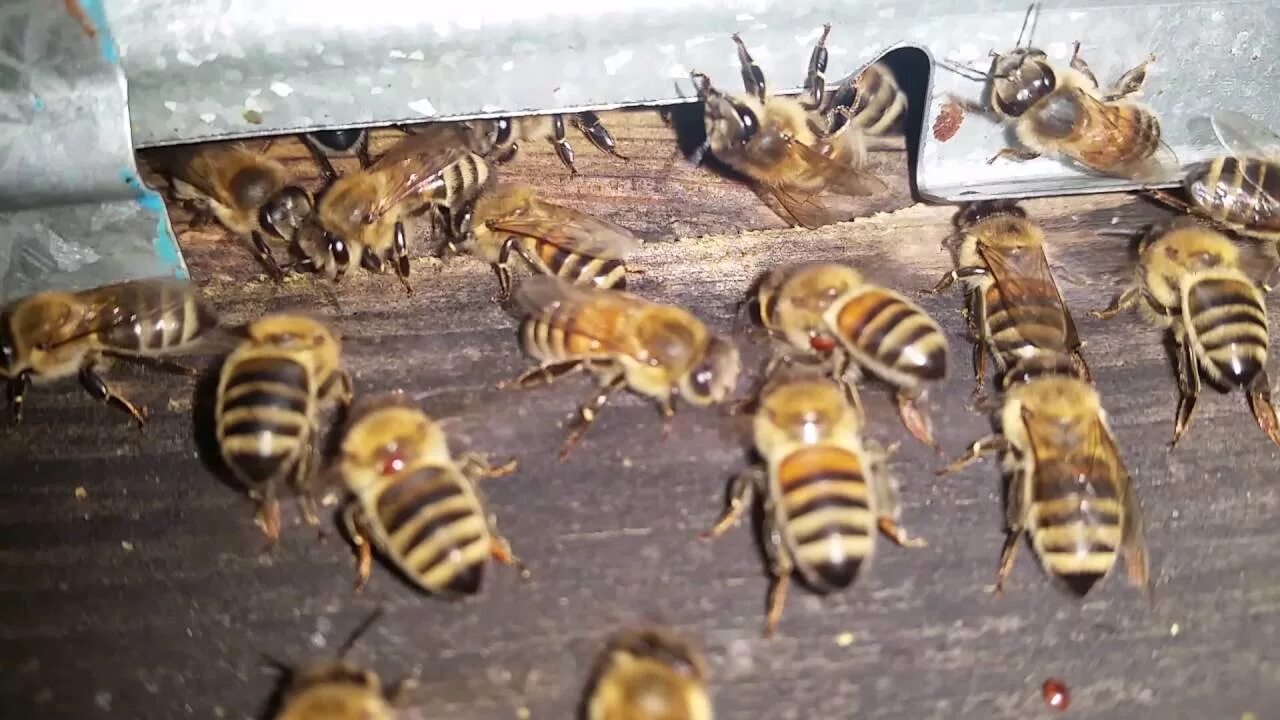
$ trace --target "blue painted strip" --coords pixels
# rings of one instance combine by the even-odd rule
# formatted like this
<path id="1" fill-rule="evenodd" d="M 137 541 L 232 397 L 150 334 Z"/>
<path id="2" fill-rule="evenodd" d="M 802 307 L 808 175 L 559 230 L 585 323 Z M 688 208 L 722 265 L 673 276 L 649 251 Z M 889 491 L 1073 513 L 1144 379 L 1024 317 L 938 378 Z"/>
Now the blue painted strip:
<path id="1" fill-rule="evenodd" d="M 178 278 L 189 278 L 179 248 L 168 224 L 167 210 L 162 196 L 144 184 L 132 168 L 124 168 L 119 171 L 120 177 L 132 190 L 140 208 L 156 217 L 156 226 L 153 244 L 158 259 L 162 266 Z"/>
<path id="2" fill-rule="evenodd" d="M 112 65 L 119 64 L 119 51 L 109 29 L 104 5 L 102 0 L 78 0 L 79 4 L 85 15 L 94 25 L 98 36 L 101 54 L 105 61 Z"/>

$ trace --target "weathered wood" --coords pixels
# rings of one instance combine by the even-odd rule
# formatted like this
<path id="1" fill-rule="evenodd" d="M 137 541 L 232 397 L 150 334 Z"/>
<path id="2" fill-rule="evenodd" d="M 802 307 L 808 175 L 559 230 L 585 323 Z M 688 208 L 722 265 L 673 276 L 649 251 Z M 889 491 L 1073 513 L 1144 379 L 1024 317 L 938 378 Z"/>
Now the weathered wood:
<path id="1" fill-rule="evenodd" d="M 0 434 L 0 668 L 0 702 L 14 717 L 245 718 L 260 712 L 276 680 L 261 656 L 298 660 L 326 653 L 375 606 L 389 613 L 352 654 L 390 679 L 420 668 L 422 686 L 406 716 L 457 719 L 572 717 L 592 659 L 609 632 L 629 623 L 658 618 L 684 631 L 708 652 L 719 718 L 1021 718 L 1046 716 L 1039 685 L 1051 675 L 1071 686 L 1073 716 L 1093 718 L 1264 718 L 1280 703 L 1280 585 L 1277 452 L 1254 427 L 1241 395 L 1204 394 L 1198 416 L 1178 450 L 1167 451 L 1176 391 L 1158 333 L 1131 316 L 1103 323 L 1085 313 L 1106 303 L 1127 266 L 1124 242 L 1093 230 L 1141 224 L 1160 213 L 1144 202 L 1111 196 L 1044 200 L 1026 204 L 1049 227 L 1054 261 L 1093 284 L 1062 283 L 1145 510 L 1155 589 L 1154 607 L 1114 576 L 1081 603 L 1050 586 L 1025 547 L 1005 597 L 987 596 L 1002 538 L 999 473 L 990 462 L 942 480 L 932 474 L 944 461 L 905 436 L 886 392 L 869 385 L 870 435 L 883 442 L 905 441 L 890 466 L 902 485 L 904 526 L 930 540 L 929 548 L 910 552 L 881 543 L 878 559 L 851 590 L 823 598 L 795 589 L 775 640 L 759 639 L 768 579 L 753 532 L 742 526 L 711 545 L 694 538 L 719 514 L 726 480 L 746 463 L 740 424 L 713 411 L 682 409 L 665 443 L 653 408 L 629 395 L 617 398 L 566 464 L 554 460 L 565 420 L 589 389 L 582 377 L 525 393 L 495 391 L 492 384 L 524 370 L 512 320 L 488 301 L 495 281 L 479 262 L 417 263 L 418 292 L 406 298 L 392 278 L 358 275 L 341 289 L 338 311 L 305 279 L 277 287 L 202 264 L 207 295 L 232 324 L 271 310 L 300 309 L 328 316 L 346 339 L 347 360 L 362 395 L 403 388 L 435 416 L 450 417 L 455 446 L 520 459 L 520 472 L 486 487 L 502 529 L 535 575 L 527 582 L 495 565 L 479 599 L 454 605 L 420 595 L 379 565 L 364 596 L 352 594 L 352 554 L 333 528 L 321 543 L 289 507 L 283 542 L 268 561 L 247 500 L 207 470 L 207 418 L 208 398 L 181 379 L 121 365 L 110 376 L 155 417 L 143 435 L 69 384 L 32 389 L 24 425 Z M 683 186 L 691 199 L 719 187 L 726 209 L 698 205 L 705 218 L 679 228 L 680 234 L 723 233 L 649 245 L 640 253 L 636 292 L 690 306 L 721 331 L 734 330 L 734 306 L 757 273 L 781 262 L 846 257 L 886 284 L 911 292 L 930 286 L 951 264 L 941 245 L 952 210 L 920 206 L 823 229 L 741 232 L 748 200 L 731 186 L 682 169 L 683 181 L 651 189 L 655 198 Z M 940 441 L 950 455 L 989 430 L 989 421 L 970 408 L 969 348 L 957 293 L 923 298 L 952 340 L 951 378 L 929 396 Z M 558 184 L 563 173 L 547 173 L 546 187 L 578 192 L 592 211 L 614 206 L 628 182 L 597 179 L 614 161 L 581 150 L 584 177 Z M 752 377 L 767 353 L 759 333 L 737 329 Z M 684 217 L 678 204 L 655 200 L 650 217 Z M 635 153 L 636 135 L 618 133 L 623 150 Z"/>

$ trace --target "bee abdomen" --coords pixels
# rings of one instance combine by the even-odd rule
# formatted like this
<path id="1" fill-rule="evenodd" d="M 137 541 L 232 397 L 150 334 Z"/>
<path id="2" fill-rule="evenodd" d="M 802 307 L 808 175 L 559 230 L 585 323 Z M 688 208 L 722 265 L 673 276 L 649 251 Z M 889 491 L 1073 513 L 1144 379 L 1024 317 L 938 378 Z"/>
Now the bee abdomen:
<path id="1" fill-rule="evenodd" d="M 777 471 L 781 494 L 780 503 L 787 519 L 787 530 L 794 543 L 794 554 L 799 570 L 815 589 L 828 591 L 849 586 L 856 577 L 863 561 L 871 555 L 876 524 L 866 479 L 857 456 L 843 449 L 818 447 L 797 451 L 783 460 Z"/>
<path id="2" fill-rule="evenodd" d="M 1083 595 L 1114 565 L 1122 538 L 1122 510 L 1119 487 L 1110 477 L 1089 477 L 1076 466 L 1082 461 L 1078 459 L 1069 464 L 1051 458 L 1041 460 L 1033 486 L 1030 513 L 1033 543 L 1046 570 L 1063 581 L 1076 594 Z M 1101 470 L 1112 466 L 1100 457 L 1089 465 Z"/>
<path id="3" fill-rule="evenodd" d="M 112 326 L 98 335 L 98 341 L 104 346 L 121 352 L 148 354 L 174 350 L 190 344 L 217 324 L 216 316 L 193 293 L 167 287 L 155 288 L 136 288 L 130 290 L 130 299 L 121 303 L 134 309 L 127 321 Z M 152 312 L 152 308 L 168 308 L 161 312 Z"/>
<path id="4" fill-rule="evenodd" d="M 853 122 L 870 135 L 882 135 L 892 130 L 899 125 L 907 111 L 906 95 L 901 91 L 889 69 L 878 62 L 864 69 L 856 81 L 857 93 L 853 110 Z"/>
<path id="5" fill-rule="evenodd" d="M 1006 365 L 1012 364 L 1014 359 L 1042 351 L 1068 352 L 1074 349 L 1067 347 L 1068 343 L 1062 305 L 1046 297 L 1029 296 L 1019 299 L 1018 318 L 1014 317 L 1007 304 L 1004 295 L 993 285 L 987 294 L 988 314 L 987 319 L 990 338 Z"/>
<path id="6" fill-rule="evenodd" d="M 489 179 L 489 166 L 480 155 L 468 152 L 442 170 L 444 193 L 443 204 L 449 207 L 460 207 L 463 203 L 475 197 Z"/>
<path id="7" fill-rule="evenodd" d="M 1187 295 L 1187 316 L 1203 359 L 1213 365 L 1214 370 L 1223 378 L 1238 385 L 1249 383 L 1265 365 L 1267 355 L 1268 333 L 1266 314 L 1255 289 L 1244 280 L 1215 279 L 1199 281 L 1189 289 Z"/>
<path id="8" fill-rule="evenodd" d="M 300 454 L 310 441 L 310 410 L 312 402 L 306 369 L 294 362 L 277 358 L 239 360 L 230 370 L 218 396 L 217 433 L 223 456 L 230 468 L 246 483 L 256 485 L 274 482 L 295 465 Z"/>
<path id="9" fill-rule="evenodd" d="M 946 341 L 935 321 L 920 309 L 893 293 L 882 290 L 871 290 L 851 298 L 840 307 L 835 316 L 835 324 L 841 338 L 855 350 L 873 359 L 893 373 L 921 380 L 935 380 L 944 377 L 946 366 Z"/>
<path id="10" fill-rule="evenodd" d="M 405 571 L 429 590 L 468 594 L 478 591 L 483 573 L 483 566 L 489 554 L 490 542 L 486 524 L 476 504 L 449 471 L 438 468 L 424 468 L 400 477 L 380 494 L 377 504 L 378 518 L 386 535 L 387 549 Z"/>
<path id="11" fill-rule="evenodd" d="M 1185 185 L 1190 199 L 1202 212 L 1219 221 L 1272 231 L 1280 231 L 1280 210 L 1275 207 L 1274 198 L 1280 197 L 1280 164 L 1257 158 L 1238 158 L 1234 156 L 1223 156 L 1199 166 L 1188 175 Z"/>
<path id="12" fill-rule="evenodd" d="M 555 243 L 540 241 L 530 238 L 529 241 L 535 244 L 534 251 L 550 273 L 577 285 L 604 288 L 622 288 L 625 284 L 625 266 L 620 259 L 594 257 L 570 251 Z"/>

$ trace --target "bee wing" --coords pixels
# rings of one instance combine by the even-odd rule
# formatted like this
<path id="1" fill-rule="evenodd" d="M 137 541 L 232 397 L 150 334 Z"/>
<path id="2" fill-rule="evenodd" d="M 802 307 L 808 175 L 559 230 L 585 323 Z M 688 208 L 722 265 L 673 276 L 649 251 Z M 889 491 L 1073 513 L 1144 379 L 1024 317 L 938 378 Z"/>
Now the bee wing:
<path id="1" fill-rule="evenodd" d="M 1239 157 L 1254 157 L 1273 158 L 1280 157 L 1280 136 L 1242 113 L 1229 110 L 1219 110 L 1210 117 L 1213 130 L 1219 142 L 1232 154 Z"/>
<path id="2" fill-rule="evenodd" d="M 809 146 L 791 138 L 788 143 L 789 151 L 809 167 L 824 180 L 828 190 L 850 196 L 866 196 L 885 191 L 889 188 L 879 177 L 851 165 L 838 162 Z"/>
<path id="3" fill-rule="evenodd" d="M 541 201 L 534 201 L 532 205 L 533 211 L 491 220 L 487 224 L 491 229 L 509 233 L 538 238 L 571 252 L 603 259 L 624 259 L 640 247 L 641 241 L 628 230 L 610 222 L 569 208 Z"/>
<path id="4" fill-rule="evenodd" d="M 1024 249 L 1018 253 L 1005 252 L 980 243 L 978 247 L 980 254 L 990 269 L 1001 292 L 1007 299 L 1008 309 L 1016 324 L 1028 324 L 1043 325 L 1049 322 L 1044 309 L 1046 299 L 1057 306 L 1054 314 L 1060 323 L 1067 345 L 1063 350 L 1069 350 L 1079 345 L 1078 335 L 1072 318 L 1062 298 L 1043 249 Z"/>
<path id="5" fill-rule="evenodd" d="M 442 128 L 433 132 L 426 131 L 405 137 L 374 162 L 367 172 L 381 174 L 388 179 L 385 193 L 372 204 L 368 213 L 374 219 L 383 217 L 393 208 L 410 198 L 420 194 L 439 179 L 440 171 L 470 152 L 465 136 L 459 129 Z"/>
<path id="6" fill-rule="evenodd" d="M 131 324 L 147 325 L 163 321 L 175 311 L 180 310 L 195 291 L 191 281 L 163 278 L 128 281 L 90 289 L 77 293 L 77 297 L 84 305 L 86 309 L 72 329 L 50 347 L 79 340 L 90 335 L 104 333 L 114 328 Z"/>
<path id="7" fill-rule="evenodd" d="M 600 355 L 629 355 L 643 362 L 648 360 L 649 354 L 630 331 L 635 316 L 651 304 L 647 301 L 628 293 L 575 286 L 553 276 L 537 275 L 522 281 L 515 295 L 515 305 L 528 315 L 537 315 L 559 329 L 597 341 Z"/>
<path id="8" fill-rule="evenodd" d="M 1078 159 L 1073 160 L 1097 173 L 1121 177 L 1144 184 L 1160 184 L 1180 180 L 1181 164 L 1173 150 L 1161 139 L 1156 148 L 1150 156 L 1106 168 L 1094 167 Z M 1080 88 L 1075 89 L 1083 104 L 1091 106 L 1086 115 L 1103 120 L 1091 134 L 1095 143 L 1115 143 L 1115 138 L 1126 136 L 1113 119 L 1117 107 L 1125 104 L 1136 105 L 1127 101 L 1115 101 L 1109 104 Z"/>
<path id="9" fill-rule="evenodd" d="M 1125 558 L 1127 574 L 1131 584 L 1149 590 L 1149 563 L 1145 539 L 1144 520 L 1133 486 L 1132 479 L 1123 463 L 1110 431 L 1102 418 L 1098 417 L 1092 425 L 1088 445 L 1105 448 L 1106 455 L 1113 461 L 1113 471 L 1121 493 L 1120 501 L 1123 518 L 1121 545 Z"/>

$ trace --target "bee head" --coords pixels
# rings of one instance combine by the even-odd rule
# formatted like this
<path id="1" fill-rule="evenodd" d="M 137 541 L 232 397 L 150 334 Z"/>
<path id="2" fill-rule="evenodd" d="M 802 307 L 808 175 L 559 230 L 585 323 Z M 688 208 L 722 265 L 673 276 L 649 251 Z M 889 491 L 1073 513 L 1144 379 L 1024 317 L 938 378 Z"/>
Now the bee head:
<path id="1" fill-rule="evenodd" d="M 1057 87 L 1057 75 L 1043 51 L 1033 48 L 1019 47 L 1005 54 L 999 54 L 995 56 L 990 74 L 991 82 L 990 103 L 994 111 L 1007 117 L 1020 117 Z"/>
<path id="2" fill-rule="evenodd" d="M 711 336 L 707 348 L 700 362 L 681 378 L 679 391 L 682 397 L 696 405 L 706 406 L 722 402 L 736 387 L 741 368 L 741 361 L 738 349 L 728 340 L 719 336 Z"/>
<path id="3" fill-rule="evenodd" d="M 760 129 L 759 115 L 750 103 L 714 92 L 705 100 L 705 128 L 708 141 L 713 152 L 720 152 L 733 149 L 740 149 L 749 143 Z"/>
<path id="4" fill-rule="evenodd" d="M 292 240 L 296 232 L 312 214 L 314 206 L 311 195 L 304 189 L 296 186 L 287 186 L 265 203 L 260 210 L 259 221 L 262 228 L 276 237 L 286 240 Z"/>

